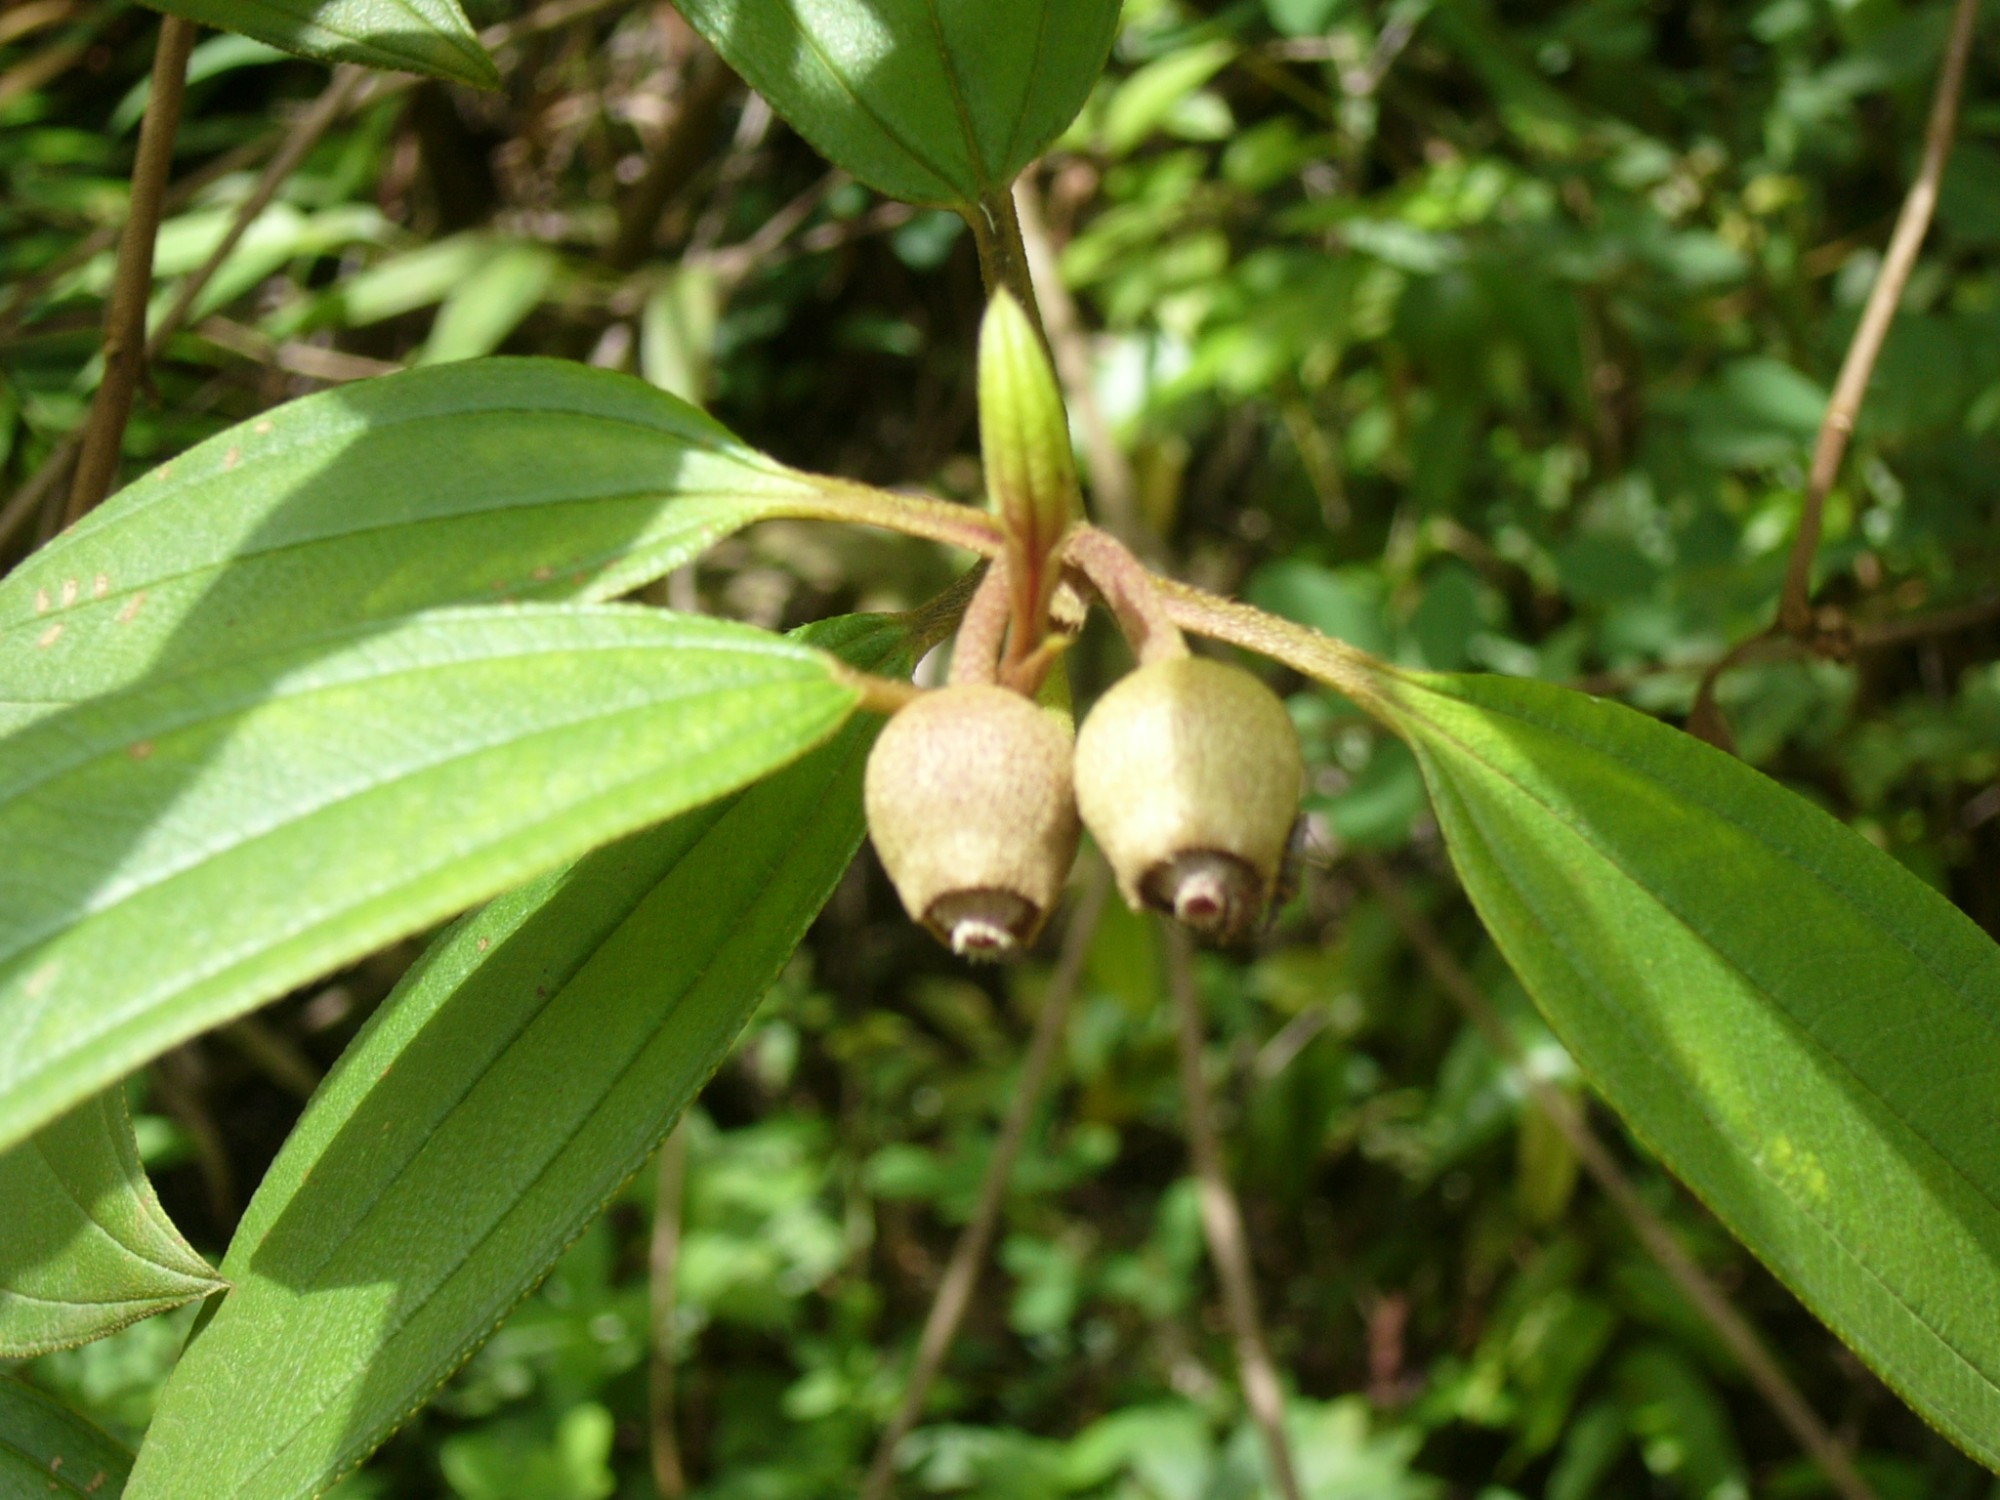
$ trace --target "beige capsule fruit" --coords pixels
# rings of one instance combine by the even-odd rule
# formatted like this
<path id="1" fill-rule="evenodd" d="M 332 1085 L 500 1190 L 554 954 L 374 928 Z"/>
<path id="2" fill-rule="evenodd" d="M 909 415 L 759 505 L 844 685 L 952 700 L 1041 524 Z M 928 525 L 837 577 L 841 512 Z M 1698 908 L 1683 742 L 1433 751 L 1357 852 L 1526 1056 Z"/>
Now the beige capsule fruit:
<path id="1" fill-rule="evenodd" d="M 1166 910 L 1204 936 L 1222 942 L 1237 940 L 1261 918 L 1276 886 L 1299 802 L 1304 763 L 1295 730 L 1281 700 L 1248 672 L 1216 661 L 1187 655 L 1143 665 L 1112 686 L 1091 709 L 1077 737 L 1075 779 L 1079 812 L 1111 864 L 1128 905 Z"/>
<path id="2" fill-rule="evenodd" d="M 1073 792 L 1071 736 L 1057 719 L 1020 694 L 998 686 L 967 684 L 927 693 L 893 715 L 872 750 L 865 773 L 864 798 L 869 829 L 879 856 L 908 912 L 956 952 L 972 957 L 999 957 L 1032 940 L 1059 897 L 1076 854 L 1080 833 Z"/>

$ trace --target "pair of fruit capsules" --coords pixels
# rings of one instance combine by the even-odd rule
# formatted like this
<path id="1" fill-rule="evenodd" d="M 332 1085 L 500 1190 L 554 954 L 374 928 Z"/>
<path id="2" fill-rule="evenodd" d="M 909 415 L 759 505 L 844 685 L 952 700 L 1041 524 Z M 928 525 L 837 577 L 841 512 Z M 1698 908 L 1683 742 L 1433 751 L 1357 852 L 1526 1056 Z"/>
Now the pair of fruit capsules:
<path id="1" fill-rule="evenodd" d="M 1017 692 L 989 684 L 955 685 L 924 695 L 891 718 L 866 767 L 865 802 L 871 837 L 907 911 L 956 952 L 977 957 L 1000 957 L 1032 941 L 1060 894 L 1087 826 L 1108 860 L 1128 905 L 1167 911 L 1210 941 L 1234 942 L 1260 920 L 1276 889 L 1299 799 L 1303 760 L 1292 721 L 1276 695 L 1245 671 L 1211 659 L 1179 655 L 1136 668 L 1093 705 L 1073 743 L 1061 720 Z"/>

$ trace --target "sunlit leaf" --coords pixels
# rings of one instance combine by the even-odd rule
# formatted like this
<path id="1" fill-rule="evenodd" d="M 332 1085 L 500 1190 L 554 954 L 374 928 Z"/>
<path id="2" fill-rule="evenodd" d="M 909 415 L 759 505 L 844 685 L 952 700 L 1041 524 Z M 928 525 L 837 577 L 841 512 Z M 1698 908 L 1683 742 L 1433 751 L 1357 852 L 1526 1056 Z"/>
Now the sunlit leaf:
<path id="1" fill-rule="evenodd" d="M 733 790 L 789 761 L 833 732 L 857 700 L 819 653 L 742 626 L 629 607 L 538 605 L 434 612 L 138 687 L 37 721 L 0 745 L 0 1036 L 0 1145 L 14 1142 L 163 1049 L 324 971 L 607 841 Z"/>
<path id="2" fill-rule="evenodd" d="M 139 479 L 0 582 L 0 730 L 151 674 L 440 604 L 531 598 L 610 598 L 686 562 L 720 537 L 816 491 L 817 482 L 757 454 L 699 411 L 632 378 L 555 360 L 491 359 L 365 381 L 294 401 L 216 436 Z"/>
<path id="3" fill-rule="evenodd" d="M 140 1162 L 121 1088 L 114 1086 L 0 1154 L 0 1339 L 0 1358 L 18 1358 L 82 1343 L 218 1289 L 223 1284 L 202 1258 L 187 1245 L 161 1208 Z"/>
<path id="4" fill-rule="evenodd" d="M 2000 1076 L 2000 949 L 1939 895 L 1851 830 L 1735 759 L 1628 709 L 1546 685 L 1498 678 L 1382 675 L 1386 709 L 1416 749 L 1462 881 L 1497 942 L 1588 1075 L 1636 1131 L 1796 1293 L 1916 1408 L 1984 1463 L 2000 1463 L 2000 1119 L 1992 1106 Z"/>
<path id="5" fill-rule="evenodd" d="M 759 786 L 622 841 L 494 902 L 457 924 L 414 968 L 322 1087 L 250 1207 L 224 1264 L 236 1286 L 175 1373 L 150 1433 L 132 1495 L 309 1496 L 368 1452 L 470 1354 L 659 1140 L 715 1067 L 847 865 L 860 838 L 859 776 L 875 723 L 870 719 Z M 833 621 L 811 633 L 860 665 L 895 670 L 910 633 L 892 622 Z"/>

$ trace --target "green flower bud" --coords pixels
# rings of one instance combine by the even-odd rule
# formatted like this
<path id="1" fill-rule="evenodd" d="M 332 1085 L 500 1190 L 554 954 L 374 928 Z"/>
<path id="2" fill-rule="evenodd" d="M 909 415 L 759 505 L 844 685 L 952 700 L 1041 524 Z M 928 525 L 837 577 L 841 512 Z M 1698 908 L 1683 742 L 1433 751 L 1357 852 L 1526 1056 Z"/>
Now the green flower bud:
<path id="1" fill-rule="evenodd" d="M 980 328 L 977 381 L 982 453 L 990 501 L 1006 532 L 1016 628 L 1038 640 L 1059 572 L 1052 564 L 1053 553 L 1081 512 L 1080 491 L 1061 392 L 1040 339 L 1025 311 L 1004 290 L 995 294 Z"/>
<path id="2" fill-rule="evenodd" d="M 999 957 L 1033 940 L 1060 895 L 1076 853 L 1080 832 L 1072 789 L 1072 740 L 1055 718 L 1023 696 L 996 685 L 957 685 L 926 694 L 894 715 L 878 739 L 867 764 L 864 791 L 868 825 L 879 856 L 909 914 L 955 951 L 971 957 Z"/>
<path id="3" fill-rule="evenodd" d="M 1080 816 L 1106 854 L 1128 905 L 1166 910 L 1204 936 L 1224 943 L 1242 937 L 1262 916 L 1275 890 L 1299 800 L 1304 765 L 1295 729 L 1278 697 L 1246 671 L 1212 660 L 1181 656 L 1140 667 L 1115 684 L 1092 708 L 1077 738 L 1075 780 Z"/>

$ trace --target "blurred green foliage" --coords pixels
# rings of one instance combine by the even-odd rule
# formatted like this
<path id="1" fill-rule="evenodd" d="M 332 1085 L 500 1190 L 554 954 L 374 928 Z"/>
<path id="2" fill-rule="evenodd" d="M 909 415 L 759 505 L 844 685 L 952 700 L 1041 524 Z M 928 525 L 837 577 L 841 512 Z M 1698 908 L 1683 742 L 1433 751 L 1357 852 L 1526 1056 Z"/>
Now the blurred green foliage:
<path id="1" fill-rule="evenodd" d="M 1135 508 L 1191 575 L 1411 665 L 1543 676 L 1682 716 L 1707 663 L 1770 619 L 1822 406 L 1913 164 L 1949 7 L 1940 0 L 1130 0 L 1109 72 L 1035 178 L 1049 232 L 1088 329 L 1092 401 L 1131 463 Z M 1313 689 L 1290 699 L 1312 763 L 1313 860 L 1304 891 L 1251 953 L 1203 959 L 1212 1068 L 1307 1490 L 1317 1500 L 1803 1499 L 1829 1493 L 1730 1360 L 1458 1015 L 1342 854 L 1390 857 L 1550 1080 L 1582 1087 L 1451 885 L 1410 755 L 1336 698 Z M 687 395 L 789 462 L 976 497 L 971 372 L 978 271 L 958 220 L 889 203 L 836 175 L 739 90 L 693 122 L 673 112 L 700 50 L 664 7 L 617 4 L 549 25 L 496 0 L 473 19 L 509 23 L 499 95 L 397 85 L 331 130 L 256 223 L 154 373 L 126 443 L 133 472 L 292 394 L 389 368 L 501 350 L 588 358 Z M 670 1334 L 678 1439 L 694 1493 L 720 1500 L 847 1494 L 897 1398 L 916 1333 L 1008 1102 L 1049 965 L 967 972 L 927 946 L 864 859 L 690 1121 Z M 1884 355 L 1829 515 L 1817 578 L 1857 635 L 1849 663 L 1773 651 L 1723 678 L 1720 699 L 1745 757 L 1847 819 L 2000 932 L 2000 25 L 1991 6 L 1936 226 Z M 1232 1500 L 1267 1493 L 1201 1246 L 1154 932 L 1114 909 L 1094 941 L 1057 1088 L 1015 1176 L 997 1261 L 904 1461 L 909 1493 Z M 16 490 L 81 422 L 91 388 L 111 251 L 80 245 L 121 215 L 152 23 L 116 0 L 81 0 L 0 35 L 0 481 Z M 524 1500 L 649 1496 L 649 1268 L 657 1187 L 645 1173 L 428 1410 L 336 1494 Z M 1622 1135 L 1642 1191 L 1752 1319 L 1888 1500 L 1974 1500 L 2000 1492 L 1887 1393 Z M 195 1043 L 164 1065 L 142 1136 L 170 1208 L 212 1249 L 298 1110 L 296 1071 L 238 1033 Z M 949 578 L 948 560 L 921 543 L 775 524 L 730 543 L 669 587 L 672 599 L 772 625 L 919 600 Z M 162 228 L 161 297 L 216 244 L 256 171 L 232 160 L 326 84 L 323 70 L 223 36 L 197 49 L 176 172 L 209 175 Z M 134 1440 L 188 1323 L 177 1315 L 29 1365 L 28 1376 Z M 393 979 L 405 950 L 286 1001 L 263 1018 L 289 1060 L 323 1068 Z M 700 146 L 633 265 L 606 256 L 652 162 L 698 126 Z M 1114 647 L 1093 637 L 1072 659 L 1085 689 L 1120 669 Z M 0 548 L 9 563 L 35 538 L 33 515 Z"/>

